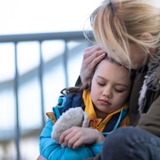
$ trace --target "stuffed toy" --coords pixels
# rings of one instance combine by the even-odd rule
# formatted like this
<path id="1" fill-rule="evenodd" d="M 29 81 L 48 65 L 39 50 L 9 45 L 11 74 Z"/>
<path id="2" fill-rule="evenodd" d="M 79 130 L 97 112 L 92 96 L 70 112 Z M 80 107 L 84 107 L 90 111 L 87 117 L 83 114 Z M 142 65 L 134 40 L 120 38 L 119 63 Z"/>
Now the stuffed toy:
<path id="1" fill-rule="evenodd" d="M 54 113 L 53 112 L 47 113 L 48 117 L 51 118 L 51 119 L 54 124 L 52 130 L 51 136 L 54 141 L 58 143 L 59 143 L 59 139 L 62 133 L 63 132 L 68 129 L 74 126 L 84 127 L 88 127 L 89 125 L 89 121 L 87 113 L 83 111 L 81 107 L 77 107 L 75 108 L 71 108 L 65 112 L 60 116 L 58 120 L 56 120 L 54 115 L 50 113 Z M 64 147 L 63 144 L 62 147 Z"/>

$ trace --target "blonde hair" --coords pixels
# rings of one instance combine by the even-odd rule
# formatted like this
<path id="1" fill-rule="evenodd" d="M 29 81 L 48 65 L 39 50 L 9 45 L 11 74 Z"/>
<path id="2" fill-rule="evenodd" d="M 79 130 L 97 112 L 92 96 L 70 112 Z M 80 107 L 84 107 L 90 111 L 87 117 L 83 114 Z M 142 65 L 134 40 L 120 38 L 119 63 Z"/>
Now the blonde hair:
<path id="1" fill-rule="evenodd" d="M 104 0 L 100 6 L 94 10 L 90 17 L 90 20 L 96 42 L 106 51 L 111 58 L 120 63 L 124 62 L 128 62 L 129 67 L 133 67 L 129 54 L 129 43 L 135 43 L 144 49 L 147 56 L 147 52 L 146 48 L 157 48 L 160 44 L 159 45 L 160 39 L 160 8 L 154 6 L 157 6 L 151 4 L 157 0 Z M 151 34 L 152 38 L 142 38 L 142 34 L 146 32 Z"/>

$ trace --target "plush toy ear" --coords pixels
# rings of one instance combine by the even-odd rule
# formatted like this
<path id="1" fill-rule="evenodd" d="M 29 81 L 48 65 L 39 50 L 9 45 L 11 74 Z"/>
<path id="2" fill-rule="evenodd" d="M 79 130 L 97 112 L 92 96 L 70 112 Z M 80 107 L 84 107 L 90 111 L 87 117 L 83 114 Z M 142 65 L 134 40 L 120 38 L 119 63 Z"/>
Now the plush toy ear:
<path id="1" fill-rule="evenodd" d="M 82 127 L 86 128 L 89 127 L 89 123 L 88 114 L 87 113 L 83 111 L 83 116 L 84 114 L 83 118 Z"/>
<path id="2" fill-rule="evenodd" d="M 55 124 L 56 120 L 56 118 L 53 112 L 47 112 L 46 115 L 51 119 L 53 124 Z"/>

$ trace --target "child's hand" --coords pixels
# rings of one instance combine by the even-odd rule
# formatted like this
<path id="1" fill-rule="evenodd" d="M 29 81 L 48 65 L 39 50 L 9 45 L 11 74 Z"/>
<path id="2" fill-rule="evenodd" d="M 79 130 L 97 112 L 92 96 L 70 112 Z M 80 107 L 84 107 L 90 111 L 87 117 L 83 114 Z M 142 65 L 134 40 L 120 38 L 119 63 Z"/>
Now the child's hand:
<path id="1" fill-rule="evenodd" d="M 95 129 L 91 128 L 74 127 L 73 127 L 69 129 L 68 129 L 61 134 L 60 139 L 60 144 L 64 144 L 64 145 L 69 147 L 75 149 L 81 145 L 88 144 L 92 144 L 97 142 L 104 141 L 105 137 L 102 134 L 102 133 Z"/>
<path id="2" fill-rule="evenodd" d="M 87 81 L 87 80 L 91 78 L 92 73 L 95 67 L 106 55 L 106 54 L 99 45 L 96 45 L 89 47 L 86 49 L 85 48 L 83 59 L 83 61 L 81 67 L 80 75 L 81 81 L 82 84 Z"/>

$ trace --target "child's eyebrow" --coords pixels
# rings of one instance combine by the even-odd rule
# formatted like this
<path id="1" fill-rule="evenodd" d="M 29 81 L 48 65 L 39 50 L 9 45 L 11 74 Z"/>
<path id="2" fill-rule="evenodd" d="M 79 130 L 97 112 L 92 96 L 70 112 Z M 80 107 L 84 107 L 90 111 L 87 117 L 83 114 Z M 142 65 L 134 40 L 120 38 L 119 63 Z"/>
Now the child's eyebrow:
<path id="1" fill-rule="evenodd" d="M 125 84 L 119 83 L 115 83 L 115 85 L 120 85 L 125 87 L 128 88 L 129 86 Z M 97 77 L 102 79 L 105 80 L 106 80 L 104 77 L 98 76 Z"/>

